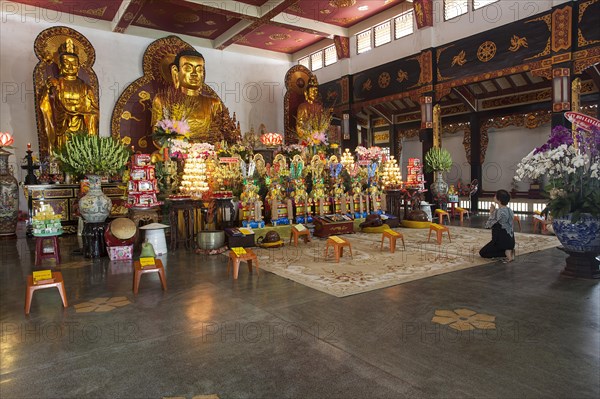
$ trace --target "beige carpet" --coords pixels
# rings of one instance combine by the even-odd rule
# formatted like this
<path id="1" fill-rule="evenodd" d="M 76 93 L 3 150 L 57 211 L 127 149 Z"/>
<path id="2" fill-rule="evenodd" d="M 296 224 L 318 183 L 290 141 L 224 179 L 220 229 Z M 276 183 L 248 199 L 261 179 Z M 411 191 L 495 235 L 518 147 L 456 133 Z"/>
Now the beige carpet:
<path id="1" fill-rule="evenodd" d="M 336 263 L 330 247 L 328 259 L 324 258 L 325 239 L 313 238 L 313 242 L 306 244 L 301 241 L 297 247 L 287 245 L 283 248 L 271 249 L 256 248 L 260 268 L 334 296 L 341 297 L 352 295 L 480 265 L 495 261 L 479 257 L 478 250 L 491 239 L 491 231 L 487 230 L 450 226 L 452 243 L 448 242 L 446 232 L 441 246 L 436 244 L 434 232 L 430 243 L 427 243 L 428 229 L 413 229 L 401 228 L 393 229 L 405 235 L 406 251 L 402 250 L 402 242 L 398 240 L 396 252 L 390 254 L 388 240 L 385 241 L 384 250 L 380 250 L 381 234 L 371 234 L 359 233 L 341 236 L 352 243 L 353 257 L 351 258 L 346 248 L 340 263 Z M 516 262 L 512 265 L 518 265 L 519 258 L 525 254 L 557 246 L 560 244 L 555 236 L 547 236 L 516 233 Z"/>

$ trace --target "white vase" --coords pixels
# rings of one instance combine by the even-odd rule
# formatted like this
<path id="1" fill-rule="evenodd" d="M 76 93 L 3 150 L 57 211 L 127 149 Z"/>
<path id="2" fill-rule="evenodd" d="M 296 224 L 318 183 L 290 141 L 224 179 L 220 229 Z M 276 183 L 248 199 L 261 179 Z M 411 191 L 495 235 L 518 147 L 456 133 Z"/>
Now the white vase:
<path id="1" fill-rule="evenodd" d="M 87 223 L 100 223 L 105 221 L 109 216 L 112 205 L 111 199 L 104 194 L 101 188 L 101 178 L 97 175 L 88 175 L 87 177 L 90 183 L 90 187 L 88 193 L 79 200 L 79 210 L 81 215 Z"/>

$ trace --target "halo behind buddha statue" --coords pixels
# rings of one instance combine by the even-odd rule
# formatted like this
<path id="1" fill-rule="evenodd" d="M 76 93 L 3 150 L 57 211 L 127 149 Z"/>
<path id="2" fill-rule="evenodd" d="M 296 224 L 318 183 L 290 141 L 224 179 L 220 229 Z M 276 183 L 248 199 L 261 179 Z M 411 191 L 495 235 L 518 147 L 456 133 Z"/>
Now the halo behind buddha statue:
<path id="1" fill-rule="evenodd" d="M 195 51 L 192 46 L 176 36 L 170 36 L 156 40 L 150 44 L 143 55 L 143 75 L 125 88 L 119 97 L 113 111 L 111 122 L 112 133 L 119 136 L 129 136 L 134 150 L 152 153 L 160 147 L 157 143 L 153 142 L 150 135 L 153 129 L 152 122 L 152 110 L 153 100 L 158 93 L 167 89 L 172 85 L 172 78 L 171 67 L 177 55 L 184 51 Z M 202 83 L 202 95 L 217 99 L 221 104 L 222 110 L 217 117 L 214 126 L 211 125 L 211 135 L 207 141 L 213 143 L 221 140 L 236 141 L 239 134 L 239 124 L 236 125 L 235 115 L 231 119 L 229 112 L 213 89 L 205 83 Z"/>
<path id="2" fill-rule="evenodd" d="M 79 98 L 87 97 L 95 104 L 91 106 L 87 105 L 75 106 L 65 113 L 72 115 L 76 113 L 86 114 L 87 126 L 81 126 L 92 133 L 97 134 L 97 100 L 99 96 L 99 88 L 97 76 L 92 68 L 95 61 L 95 50 L 87 38 L 80 33 L 71 28 L 59 26 L 46 29 L 37 36 L 34 42 L 34 51 L 39 61 L 35 66 L 33 76 L 35 91 L 35 105 L 40 156 L 44 157 L 49 154 L 49 150 L 53 145 L 60 144 L 55 142 L 54 133 L 49 138 L 50 121 L 58 122 L 58 125 L 62 125 L 61 121 L 51 115 L 54 101 L 60 101 L 60 89 L 84 91 L 87 93 L 78 93 Z M 72 66 L 72 72 L 77 79 L 76 88 L 66 89 L 60 82 L 61 78 L 61 56 L 69 55 L 76 64 Z M 64 126 L 57 126 L 56 129 L 60 135 L 64 134 Z M 65 110 L 60 110 L 62 118 L 64 116 Z M 71 131 L 76 128 L 74 126 L 70 126 Z"/>

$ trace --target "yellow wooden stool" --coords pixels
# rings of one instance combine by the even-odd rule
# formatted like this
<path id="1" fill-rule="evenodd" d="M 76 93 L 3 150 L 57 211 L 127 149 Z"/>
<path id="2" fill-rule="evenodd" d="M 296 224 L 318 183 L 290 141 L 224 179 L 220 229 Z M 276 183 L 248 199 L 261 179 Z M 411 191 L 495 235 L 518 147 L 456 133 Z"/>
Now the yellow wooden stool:
<path id="1" fill-rule="evenodd" d="M 399 237 L 402 241 L 404 251 L 405 249 L 406 251 L 405 244 L 403 234 L 390 229 L 383 231 L 382 235 L 381 244 L 381 250 L 383 250 L 384 242 L 385 238 L 388 238 L 390 243 L 390 253 L 395 253 L 396 241 Z"/>
<path id="2" fill-rule="evenodd" d="M 522 230 L 522 228 L 520 218 L 516 215 L 514 215 L 513 218 L 513 225 L 518 224 L 519 230 L 520 233 Z"/>
<path id="3" fill-rule="evenodd" d="M 449 224 L 451 223 L 450 220 L 450 216 L 448 212 L 441 209 L 436 209 L 435 212 L 435 216 L 436 214 L 439 219 L 439 224 L 442 225 L 443 225 L 443 217 L 446 216 Z"/>
<path id="4" fill-rule="evenodd" d="M 451 239 L 449 229 L 447 226 L 445 226 L 433 223 L 430 226 L 429 234 L 428 239 L 428 243 L 430 240 L 432 231 L 435 231 L 437 236 L 437 244 L 441 244 L 442 240 L 442 236 L 443 232 L 447 232 L 449 240 L 451 243 Z"/>
<path id="5" fill-rule="evenodd" d="M 463 224 L 463 220 L 465 213 L 470 220 L 470 214 L 469 210 L 466 209 L 461 207 L 456 207 L 455 210 L 459 215 L 459 220 L 461 225 Z"/>
<path id="6" fill-rule="evenodd" d="M 344 256 L 343 255 L 343 248 L 348 246 L 350 255 L 353 259 L 352 248 L 351 243 L 340 237 L 335 236 L 331 236 L 326 240 L 325 253 L 325 258 L 329 257 L 328 256 L 328 251 L 329 247 L 333 247 L 336 260 L 339 264 L 340 257 Z"/>
<path id="7" fill-rule="evenodd" d="M 293 240 L 294 246 L 296 246 L 297 248 L 299 237 L 303 237 L 305 243 L 311 242 L 311 238 L 309 229 L 304 228 L 304 230 L 298 230 L 296 226 L 292 226 L 291 228 L 290 243 L 291 244 Z"/>

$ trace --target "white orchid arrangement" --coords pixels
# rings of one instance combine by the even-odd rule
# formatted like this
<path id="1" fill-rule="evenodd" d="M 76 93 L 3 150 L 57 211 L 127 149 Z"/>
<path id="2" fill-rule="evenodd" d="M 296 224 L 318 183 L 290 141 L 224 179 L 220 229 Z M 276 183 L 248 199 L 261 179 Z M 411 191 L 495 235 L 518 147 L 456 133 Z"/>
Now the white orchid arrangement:
<path id="1" fill-rule="evenodd" d="M 600 216 L 600 158 L 599 154 L 600 134 L 597 130 L 590 132 L 578 132 L 576 139 L 576 145 L 571 131 L 563 127 L 555 127 L 547 143 L 531 151 L 518 165 L 515 176 L 515 180 L 520 181 L 527 179 L 538 179 L 545 175 L 548 176 L 549 184 L 547 188 L 547 194 L 549 199 L 548 208 L 553 215 L 560 217 L 573 213 L 573 223 L 578 221 L 582 213 L 589 213 L 597 217 Z"/>

